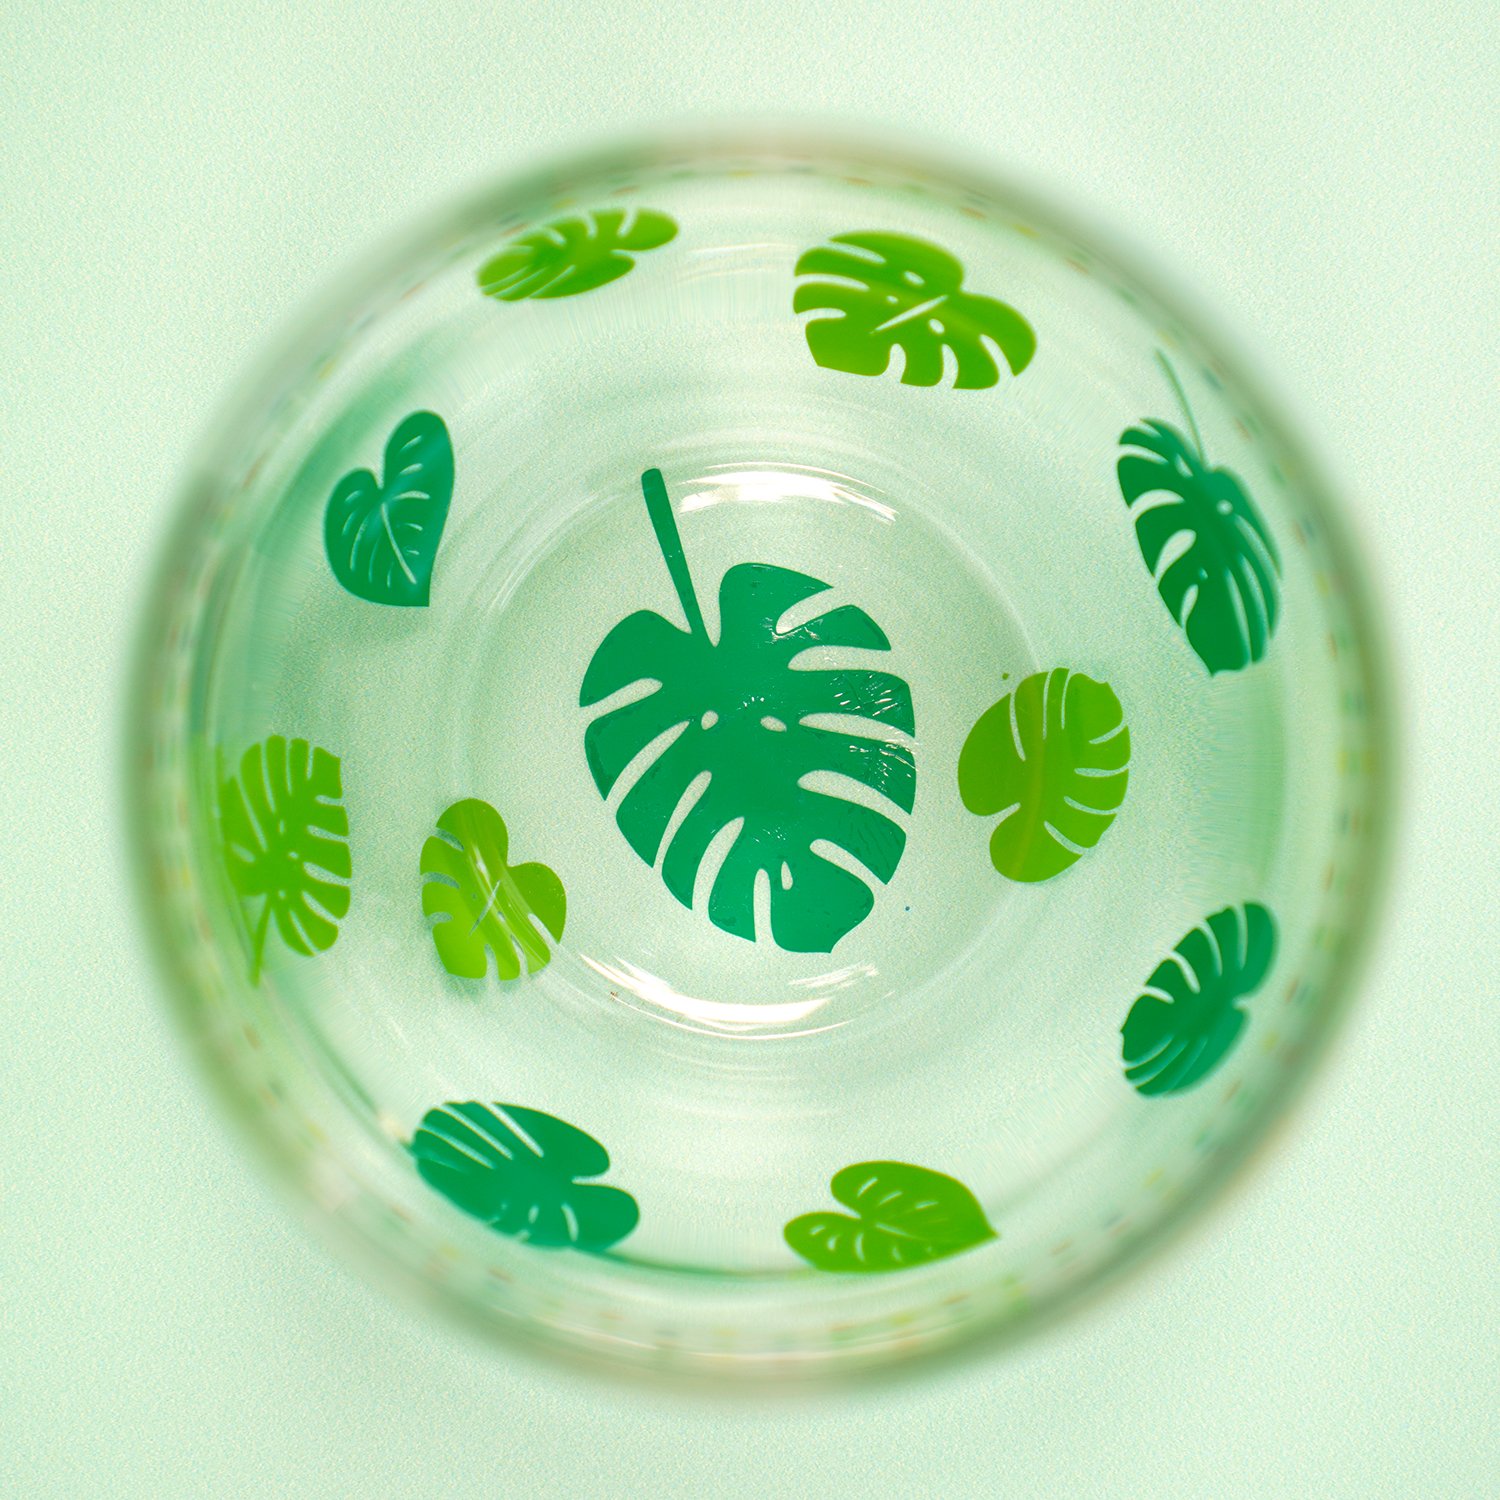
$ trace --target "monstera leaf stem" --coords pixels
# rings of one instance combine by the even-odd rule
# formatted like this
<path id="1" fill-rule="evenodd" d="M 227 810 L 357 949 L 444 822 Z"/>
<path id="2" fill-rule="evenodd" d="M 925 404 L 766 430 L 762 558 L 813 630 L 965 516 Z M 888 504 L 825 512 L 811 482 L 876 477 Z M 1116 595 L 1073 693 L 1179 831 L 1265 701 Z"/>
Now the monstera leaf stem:
<path id="1" fill-rule="evenodd" d="M 707 631 L 661 470 L 653 468 L 642 474 L 642 488 L 652 526 L 691 632 L 700 639 L 707 641 Z"/>
<path id="2" fill-rule="evenodd" d="M 1172 364 L 1164 352 L 1158 349 L 1156 356 L 1175 394 L 1192 438 L 1195 450 L 1201 462 L 1206 463 L 1205 449 L 1197 423 L 1183 386 Z"/>
<path id="3" fill-rule="evenodd" d="M 268 899 L 263 906 L 252 937 L 252 960 L 249 981 L 252 986 L 258 984 L 263 963 L 264 951 L 272 910 L 271 904 Z"/>

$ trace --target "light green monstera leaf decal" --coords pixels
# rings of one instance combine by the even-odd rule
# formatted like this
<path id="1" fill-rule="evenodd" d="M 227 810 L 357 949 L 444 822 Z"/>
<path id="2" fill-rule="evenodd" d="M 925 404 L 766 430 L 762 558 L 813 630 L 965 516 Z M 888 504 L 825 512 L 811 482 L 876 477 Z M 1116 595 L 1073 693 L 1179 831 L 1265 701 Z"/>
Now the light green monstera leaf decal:
<path id="1" fill-rule="evenodd" d="M 508 865 L 508 831 L 498 812 L 482 800 L 468 799 L 452 804 L 437 821 L 437 832 L 427 838 L 421 853 L 422 909 L 432 921 L 432 933 L 440 960 L 449 973 L 466 978 L 483 978 L 492 954 L 500 980 L 518 978 L 523 957 L 528 975 L 536 973 L 550 963 L 551 951 L 537 924 L 556 941 L 562 937 L 566 914 L 566 893 L 557 875 L 544 864 Z"/>
<path id="2" fill-rule="evenodd" d="M 223 847 L 230 880 L 242 903 L 252 934 L 251 982 L 258 980 L 269 926 L 273 923 L 286 947 L 305 957 L 330 948 L 338 934 L 337 922 L 349 912 L 351 864 L 339 758 L 303 739 L 288 740 L 275 734 L 243 752 L 238 774 L 225 778 L 219 787 L 218 809 Z"/>
<path id="3" fill-rule="evenodd" d="M 331 495 L 324 515 L 325 550 L 333 573 L 347 591 L 369 602 L 391 606 L 425 607 L 429 601 L 432 574 L 451 499 L 454 480 L 454 459 L 448 431 L 440 416 L 422 410 L 408 415 L 395 429 L 385 448 L 383 482 L 367 469 L 355 470 L 342 478 Z"/>
<path id="4" fill-rule="evenodd" d="M 999 381 L 999 366 L 992 350 L 997 350 L 1014 375 L 1021 373 L 1035 353 L 1036 339 L 1030 324 L 1010 305 L 963 289 L 963 266 L 954 256 L 930 243 L 903 234 L 871 231 L 834 236 L 830 244 L 809 250 L 799 258 L 794 273 L 804 278 L 794 292 L 793 311 L 828 313 L 806 324 L 808 346 L 818 366 L 859 375 L 878 376 L 886 371 L 895 348 L 903 353 L 902 383 L 933 387 L 943 379 L 945 347 L 956 360 L 955 388 L 989 388 Z"/>
<path id="5" fill-rule="evenodd" d="M 1222 1061 L 1240 1037 L 1246 1018 L 1239 1002 L 1263 984 L 1274 957 L 1277 936 L 1271 913 L 1262 905 L 1252 902 L 1218 911 L 1188 933 L 1148 979 L 1144 992 L 1134 1003 L 1122 1028 L 1125 1075 L 1140 1093 L 1149 1096 L 1181 1092 L 1203 1081 Z"/>
<path id="6" fill-rule="evenodd" d="M 1139 548 L 1167 609 L 1210 674 L 1240 670 L 1264 657 L 1278 619 L 1280 559 L 1269 529 L 1236 477 L 1228 469 L 1208 467 L 1198 430 L 1176 374 L 1163 356 L 1162 363 L 1176 389 L 1192 434 L 1191 444 L 1176 427 L 1151 419 L 1124 432 L 1119 441 L 1128 451 L 1117 460 L 1117 475 L 1122 497 L 1131 506 Z"/>
<path id="7" fill-rule="evenodd" d="M 912 750 L 890 738 L 809 724 L 813 716 L 836 715 L 912 735 L 915 723 L 909 687 L 892 673 L 865 668 L 797 668 L 794 659 L 812 647 L 889 650 L 889 640 L 864 610 L 845 605 L 785 630 L 778 624 L 791 608 L 830 587 L 816 578 L 763 563 L 730 567 L 720 582 L 720 639 L 710 640 L 661 475 L 654 469 L 642 477 L 648 511 L 688 626 L 684 629 L 651 610 L 634 613 L 613 628 L 594 654 L 582 683 L 580 705 L 591 707 L 629 688 L 636 696 L 597 715 L 586 730 L 584 751 L 597 787 L 605 798 L 640 752 L 673 730 L 617 804 L 616 820 L 632 850 L 659 871 L 668 891 L 685 906 L 693 906 L 695 881 L 717 836 L 738 824 L 708 892 L 708 919 L 726 932 L 754 941 L 756 889 L 763 872 L 768 879 L 771 936 L 781 948 L 801 952 L 828 952 L 873 909 L 870 881 L 817 852 L 822 841 L 854 857 L 874 881 L 890 881 L 906 845 L 903 828 L 883 812 L 805 783 L 820 772 L 854 780 L 910 813 L 917 775 Z"/>
<path id="8" fill-rule="evenodd" d="M 963 744 L 958 763 L 958 784 L 965 807 L 977 815 L 1002 817 L 991 836 L 990 855 L 997 872 L 1016 882 L 1042 882 L 1066 870 L 1103 838 L 1123 803 L 1127 788 L 1130 739 L 1118 698 L 1106 683 L 1061 668 L 1027 677 L 981 716 Z"/>
<path id="9" fill-rule="evenodd" d="M 831 1178 L 831 1195 L 852 1213 L 818 1212 L 801 1215 L 785 1225 L 785 1239 L 793 1251 L 819 1269 L 848 1272 L 885 1272 L 919 1265 L 952 1255 L 998 1237 L 971 1193 L 960 1181 L 935 1171 L 899 1162 L 875 1161 L 848 1166 Z"/>
<path id="10" fill-rule="evenodd" d="M 647 209 L 629 211 L 614 209 L 559 218 L 539 229 L 519 237 L 482 265 L 476 276 L 484 295 L 505 301 L 560 298 L 580 294 L 607 284 L 627 274 L 635 266 L 634 255 L 669 243 L 677 233 L 677 224 L 666 214 Z"/>
<path id="11" fill-rule="evenodd" d="M 591 1135 L 549 1114 L 509 1104 L 452 1102 L 427 1112 L 409 1147 L 421 1177 L 461 1209 L 501 1233 L 541 1247 L 603 1252 L 629 1234 L 640 1220 L 636 1200 L 626 1191 L 594 1181 L 609 1169 L 609 1153 Z"/>

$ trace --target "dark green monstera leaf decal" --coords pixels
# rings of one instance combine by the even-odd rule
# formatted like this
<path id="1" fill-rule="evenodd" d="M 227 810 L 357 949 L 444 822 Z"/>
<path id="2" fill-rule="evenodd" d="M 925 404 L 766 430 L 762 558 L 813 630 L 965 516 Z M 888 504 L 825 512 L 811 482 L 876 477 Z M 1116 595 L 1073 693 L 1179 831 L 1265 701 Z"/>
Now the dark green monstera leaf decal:
<path id="1" fill-rule="evenodd" d="M 349 912 L 351 864 L 339 758 L 305 740 L 274 735 L 244 751 L 238 773 L 221 781 L 218 802 L 221 837 L 230 880 L 242 903 L 252 934 L 251 981 L 258 979 L 271 923 L 289 950 L 306 957 L 330 948 L 338 936 L 337 922 Z"/>
<path id="2" fill-rule="evenodd" d="M 966 739 L 958 761 L 958 783 L 965 808 L 981 816 L 1001 815 L 990 841 L 991 860 L 999 873 L 1018 882 L 1042 882 L 1062 872 L 1100 842 L 1121 807 L 1127 790 L 1130 739 L 1118 698 L 1106 683 L 1061 668 L 1028 676 L 980 717 Z"/>
<path id="3" fill-rule="evenodd" d="M 884 1272 L 916 1266 L 958 1253 L 998 1237 L 969 1189 L 953 1178 L 929 1169 L 898 1162 L 878 1161 L 854 1164 L 838 1172 L 830 1182 L 831 1194 L 851 1213 L 817 1212 L 795 1217 L 785 1227 L 786 1242 L 800 1256 L 819 1269 L 849 1272 Z"/>
<path id="4" fill-rule="evenodd" d="M 588 708 L 630 688 L 637 696 L 594 717 L 584 736 L 588 764 L 600 793 L 607 798 L 624 771 L 647 746 L 654 746 L 650 763 L 619 800 L 615 818 L 632 850 L 654 867 L 675 899 L 691 908 L 701 865 L 720 833 L 738 826 L 708 891 L 708 919 L 726 932 L 755 940 L 755 898 L 762 871 L 768 879 L 771 936 L 780 948 L 825 953 L 869 914 L 874 902 L 870 881 L 817 851 L 823 842 L 853 857 L 875 881 L 890 881 L 905 847 L 904 829 L 884 812 L 804 784 L 817 773 L 835 773 L 860 783 L 909 813 L 914 803 L 916 775 L 912 750 L 890 738 L 812 725 L 812 716 L 836 715 L 911 735 L 915 728 L 908 684 L 891 673 L 864 668 L 797 668 L 794 659 L 814 646 L 888 651 L 887 637 L 865 611 L 847 604 L 783 631 L 778 624 L 789 609 L 830 586 L 802 573 L 755 562 L 732 566 L 721 579 L 719 640 L 709 638 L 661 474 L 653 469 L 642 477 L 648 511 L 687 622 L 686 630 L 652 611 L 640 610 L 617 624 L 595 652 L 582 684 L 579 703 Z"/>
<path id="5" fill-rule="evenodd" d="M 1116 462 L 1121 496 L 1131 506 L 1139 549 L 1168 610 L 1211 675 L 1243 668 L 1264 658 L 1278 619 L 1280 559 L 1268 527 L 1236 477 L 1227 469 L 1209 467 L 1183 388 L 1165 357 L 1161 361 L 1176 390 L 1192 435 L 1190 443 L 1178 429 L 1152 418 L 1123 432 L 1119 442 L 1127 451 Z"/>
<path id="6" fill-rule="evenodd" d="M 1028 322 L 1010 305 L 963 289 L 963 266 L 954 256 L 934 245 L 906 235 L 873 231 L 835 235 L 830 244 L 809 250 L 797 262 L 794 274 L 803 279 L 794 292 L 793 311 L 828 314 L 808 321 L 805 338 L 818 366 L 869 377 L 885 373 L 895 349 L 903 351 L 902 383 L 917 386 L 936 386 L 943 379 L 945 347 L 956 361 L 955 388 L 986 389 L 1000 380 L 996 350 L 1015 375 L 1021 373 L 1035 353 L 1036 338 Z"/>
<path id="7" fill-rule="evenodd" d="M 518 237 L 478 269 L 477 280 L 485 295 L 504 301 L 561 298 L 581 294 L 623 277 L 635 266 L 634 254 L 661 246 L 676 237 L 677 225 L 668 215 L 645 208 L 632 211 L 614 209 L 562 217 L 533 232 Z"/>
<path id="8" fill-rule="evenodd" d="M 360 598 L 384 606 L 425 607 L 429 601 L 432 574 L 451 499 L 454 480 L 454 459 L 448 431 L 440 416 L 422 410 L 408 415 L 395 429 L 385 449 L 383 482 L 368 470 L 357 470 L 342 477 L 326 507 L 324 528 L 325 550 L 333 573 L 346 590 Z"/>
<path id="9" fill-rule="evenodd" d="M 421 1177 L 458 1207 L 503 1234 L 546 1248 L 568 1247 L 595 1252 L 606 1250 L 634 1230 L 640 1216 L 636 1200 L 626 1191 L 593 1181 L 609 1170 L 609 1154 L 595 1138 L 552 1115 L 514 1105 L 453 1102 L 427 1112 L 409 1147 Z"/>
<path id="10" fill-rule="evenodd" d="M 450 973 L 463 978 L 484 978 L 493 953 L 496 972 L 501 981 L 519 977 L 523 959 L 528 974 L 538 973 L 553 957 L 543 932 L 560 941 L 566 917 L 566 895 L 561 881 L 551 869 L 540 863 L 508 864 L 509 837 L 504 821 L 493 807 L 480 799 L 466 799 L 450 805 L 438 820 L 437 831 L 425 841 L 420 858 L 423 912 L 432 920 L 432 934 L 441 963 Z"/>
<path id="11" fill-rule="evenodd" d="M 1147 1096 L 1181 1092 L 1198 1084 L 1220 1064 L 1238 1040 L 1247 1018 L 1239 1002 L 1263 984 L 1274 957 L 1277 935 L 1272 915 L 1263 905 L 1252 902 L 1219 910 L 1190 931 L 1151 975 L 1142 994 L 1133 1005 L 1122 1028 L 1125 1075 L 1140 1093 Z"/>

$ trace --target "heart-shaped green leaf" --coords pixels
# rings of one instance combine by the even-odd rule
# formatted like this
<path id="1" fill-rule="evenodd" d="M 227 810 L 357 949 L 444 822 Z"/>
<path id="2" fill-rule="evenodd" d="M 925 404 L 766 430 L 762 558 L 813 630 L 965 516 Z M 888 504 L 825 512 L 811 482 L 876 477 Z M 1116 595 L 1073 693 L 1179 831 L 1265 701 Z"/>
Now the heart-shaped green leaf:
<path id="1" fill-rule="evenodd" d="M 384 484 L 367 469 L 345 474 L 331 495 L 325 515 L 325 550 L 335 578 L 351 593 L 374 604 L 423 607 L 429 603 L 432 572 L 447 517 L 454 481 L 454 460 L 448 432 L 440 416 L 420 410 L 407 416 L 396 428 L 386 446 Z"/>
<path id="2" fill-rule="evenodd" d="M 579 294 L 609 283 L 627 274 L 634 265 L 634 254 L 659 247 L 676 237 L 677 225 L 667 214 L 647 209 L 631 211 L 612 209 L 563 217 L 518 238 L 482 265 L 477 274 L 478 285 L 487 296 L 506 301 L 560 298 Z"/>
<path id="3" fill-rule="evenodd" d="M 1117 471 L 1122 497 L 1132 508 L 1138 546 L 1170 614 L 1211 674 L 1242 669 L 1264 657 L 1278 618 L 1280 559 L 1268 528 L 1236 477 L 1226 469 L 1210 467 L 1177 429 L 1153 419 L 1123 432 L 1120 445 L 1133 450 L 1118 458 Z"/>
<path id="4" fill-rule="evenodd" d="M 945 346 L 956 360 L 955 388 L 988 388 L 998 383 L 999 368 L 990 347 L 997 349 L 1015 375 L 1025 369 L 1036 349 L 1035 333 L 1025 319 L 1009 304 L 962 289 L 963 267 L 953 255 L 921 239 L 889 232 L 860 232 L 834 236 L 830 244 L 806 251 L 797 262 L 795 274 L 806 279 L 795 288 L 793 310 L 831 313 L 806 323 L 806 336 L 811 353 L 819 366 L 859 375 L 878 376 L 886 371 L 894 348 L 903 351 L 902 383 L 933 387 L 943 379 Z"/>
<path id="5" fill-rule="evenodd" d="M 874 901 L 868 880 L 815 851 L 821 840 L 853 856 L 875 880 L 889 881 L 904 850 L 905 831 L 883 812 L 804 783 L 820 771 L 853 779 L 909 813 L 915 796 L 915 764 L 908 745 L 806 723 L 815 714 L 859 718 L 909 734 L 915 729 L 909 687 L 893 674 L 862 668 L 796 668 L 794 659 L 814 646 L 889 650 L 887 637 L 863 610 L 845 605 L 783 631 L 778 624 L 790 608 L 830 587 L 813 577 L 761 563 L 732 566 L 720 581 L 720 639 L 708 636 L 661 475 L 655 469 L 642 476 L 648 510 L 689 626 L 685 630 L 651 611 L 637 611 L 615 626 L 593 655 L 579 698 L 585 708 L 639 684 L 655 684 L 650 691 L 599 715 L 587 727 L 584 750 L 597 786 L 604 797 L 642 750 L 673 730 L 617 805 L 616 820 L 629 845 L 649 865 L 661 860 L 661 877 L 673 897 L 691 908 L 699 869 L 720 832 L 740 823 L 709 889 L 708 919 L 725 931 L 754 941 L 756 889 L 763 873 L 769 885 L 770 928 L 775 943 L 794 952 L 826 952 L 869 913 Z"/>
<path id="6" fill-rule="evenodd" d="M 536 922 L 556 941 L 562 937 L 566 913 L 565 889 L 554 871 L 539 863 L 508 866 L 508 831 L 497 810 L 479 799 L 465 799 L 450 806 L 438 820 L 437 831 L 426 840 L 421 855 L 423 911 L 432 920 L 432 934 L 441 962 L 450 973 L 464 978 L 483 978 L 492 952 L 499 979 L 512 980 L 520 974 L 519 949 L 528 973 L 536 973 L 550 963 L 551 951 Z"/>
<path id="7" fill-rule="evenodd" d="M 1148 979 L 1144 992 L 1134 1003 L 1122 1028 L 1125 1075 L 1143 1096 L 1181 1092 L 1203 1081 L 1221 1062 L 1238 1040 L 1246 1019 L 1238 1001 L 1254 992 L 1264 981 L 1274 958 L 1276 935 L 1273 917 L 1263 905 L 1252 902 L 1218 911 L 1188 933 Z"/>
<path id="8" fill-rule="evenodd" d="M 1068 868 L 1103 837 L 1123 803 L 1127 788 L 1130 739 L 1118 699 L 1109 685 L 1061 668 L 1027 677 L 979 718 L 963 744 L 957 768 L 960 793 L 967 810 L 979 815 L 1002 815 L 989 844 L 993 864 L 1002 875 L 1019 882 L 1042 882 Z"/>
<path id="9" fill-rule="evenodd" d="M 601 1177 L 609 1168 L 609 1157 L 604 1147 L 589 1134 L 548 1114 L 510 1104 L 469 1102 L 452 1102 L 427 1112 L 409 1147 L 421 1177 L 461 1209 L 502 1233 L 541 1247 L 570 1247 L 593 1252 L 604 1251 L 634 1230 L 640 1216 L 636 1200 L 623 1189 L 584 1180 Z"/>
<path id="10" fill-rule="evenodd" d="M 351 897 L 346 883 L 351 873 L 347 816 L 343 804 L 339 758 L 307 741 L 274 735 L 242 753 L 238 775 L 225 778 L 219 788 L 218 811 L 228 873 L 252 926 L 252 983 L 259 977 L 268 927 L 273 922 L 287 948 L 305 956 L 328 949 L 337 938 L 337 921 L 347 914 Z"/>
<path id="11" fill-rule="evenodd" d="M 883 1272 L 924 1264 L 965 1250 L 998 1237 L 971 1192 L 958 1180 L 929 1169 L 898 1162 L 863 1162 L 842 1169 L 831 1179 L 831 1195 L 853 1213 L 815 1212 L 794 1218 L 785 1226 L 785 1239 L 793 1251 L 819 1269 L 850 1272 Z"/>

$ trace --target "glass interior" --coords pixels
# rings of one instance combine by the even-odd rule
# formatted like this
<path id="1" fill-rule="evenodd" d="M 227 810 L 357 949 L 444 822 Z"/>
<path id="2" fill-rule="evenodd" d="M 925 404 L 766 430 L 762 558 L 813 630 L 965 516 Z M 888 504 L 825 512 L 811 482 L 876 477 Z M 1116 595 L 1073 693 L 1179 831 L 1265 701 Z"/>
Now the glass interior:
<path id="1" fill-rule="evenodd" d="M 1307 467 L 1238 374 L 1134 275 L 1013 195 L 942 172 L 781 142 L 627 152 L 495 192 L 349 281 L 248 391 L 195 472 L 141 659 L 136 816 L 153 921 L 188 1022 L 254 1133 L 345 1236 L 473 1322 L 612 1363 L 779 1374 L 867 1366 L 1033 1319 L 1124 1262 L 1206 1192 L 1271 1117 L 1334 1013 L 1376 869 L 1378 688 L 1348 556 Z"/>

